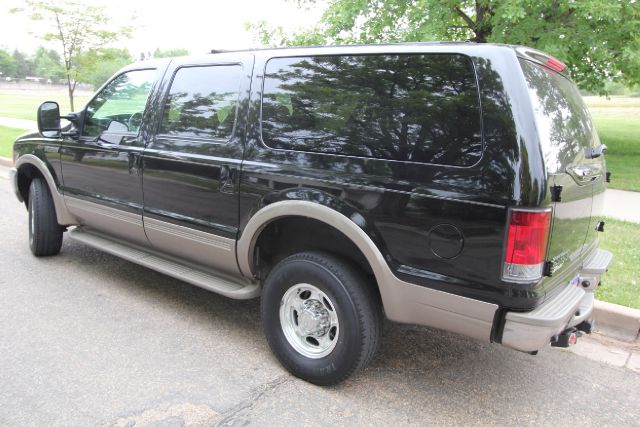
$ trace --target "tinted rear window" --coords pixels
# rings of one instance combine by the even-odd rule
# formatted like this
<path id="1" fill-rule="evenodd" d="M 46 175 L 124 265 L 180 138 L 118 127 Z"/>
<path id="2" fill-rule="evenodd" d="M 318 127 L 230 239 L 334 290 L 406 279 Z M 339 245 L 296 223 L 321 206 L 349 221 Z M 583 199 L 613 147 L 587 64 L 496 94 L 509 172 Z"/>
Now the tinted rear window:
<path id="1" fill-rule="evenodd" d="M 544 155 L 547 168 L 552 173 L 560 171 L 563 165 L 571 161 L 584 152 L 584 148 L 591 147 L 596 136 L 588 109 L 584 103 L 578 89 L 572 81 L 556 72 L 527 60 L 521 59 L 521 64 L 528 86 L 535 114 L 536 123 Z"/>
<path id="2" fill-rule="evenodd" d="M 266 65 L 262 110 L 262 130 L 264 143 L 272 148 L 461 166 L 470 166 L 481 158 L 482 148 L 479 101 L 473 65 L 468 57 L 451 54 L 426 55 L 389 55 L 321 56 L 270 59 Z"/>
<path id="3" fill-rule="evenodd" d="M 164 110 L 160 133 L 173 136 L 218 139 L 227 139 L 232 135 L 235 123 L 241 69 L 240 65 L 216 65 L 214 66 L 199 66 L 180 68 L 174 76 Z"/>

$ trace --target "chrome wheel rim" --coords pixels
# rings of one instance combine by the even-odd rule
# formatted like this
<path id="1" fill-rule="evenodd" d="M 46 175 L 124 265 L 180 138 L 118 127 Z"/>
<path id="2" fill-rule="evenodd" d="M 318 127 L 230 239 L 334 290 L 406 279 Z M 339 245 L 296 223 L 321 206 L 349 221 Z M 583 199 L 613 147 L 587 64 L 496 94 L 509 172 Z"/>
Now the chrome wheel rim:
<path id="1" fill-rule="evenodd" d="M 339 333 L 339 324 L 335 306 L 326 294 L 313 285 L 303 283 L 292 286 L 282 297 L 279 314 L 281 327 L 288 342 L 297 352 L 306 357 L 316 359 L 324 357 L 331 353 L 337 344 Z"/>

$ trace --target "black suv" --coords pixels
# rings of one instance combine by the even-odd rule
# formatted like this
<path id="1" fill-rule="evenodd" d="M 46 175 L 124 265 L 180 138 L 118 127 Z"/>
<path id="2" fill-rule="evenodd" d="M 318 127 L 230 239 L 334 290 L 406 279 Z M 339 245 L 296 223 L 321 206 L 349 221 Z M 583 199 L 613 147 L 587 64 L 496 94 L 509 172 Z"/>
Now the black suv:
<path id="1" fill-rule="evenodd" d="M 38 111 L 39 133 L 22 136 L 15 142 L 13 180 L 17 197 L 28 207 L 30 247 L 35 256 L 57 255 L 64 231 L 75 240 L 237 300 L 262 296 L 262 319 L 268 343 L 282 364 L 295 375 L 318 384 L 337 383 L 367 365 L 377 349 L 383 316 L 393 321 L 431 326 L 532 353 L 547 345 L 572 345 L 581 332 L 590 332 L 594 290 L 612 257 L 597 246 L 606 177 L 604 151 L 576 86 L 570 81 L 564 63 L 527 47 L 462 43 L 416 43 L 412 44 L 279 49 L 214 53 L 204 56 L 142 62 L 124 68 L 99 90 L 83 111 L 62 117 L 71 123 L 61 129 L 58 104 L 46 101 Z"/>

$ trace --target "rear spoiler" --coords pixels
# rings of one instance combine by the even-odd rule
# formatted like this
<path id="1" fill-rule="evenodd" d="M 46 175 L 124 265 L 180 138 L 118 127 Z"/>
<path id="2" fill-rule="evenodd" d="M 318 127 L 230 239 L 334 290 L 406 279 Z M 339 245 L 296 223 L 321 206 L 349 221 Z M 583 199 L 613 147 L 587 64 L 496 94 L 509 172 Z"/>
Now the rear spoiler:
<path id="1" fill-rule="evenodd" d="M 556 72 L 561 74 L 568 75 L 568 67 L 564 63 L 557 59 L 552 56 L 540 51 L 531 48 L 525 47 L 516 47 L 515 49 L 518 56 L 544 66 Z"/>

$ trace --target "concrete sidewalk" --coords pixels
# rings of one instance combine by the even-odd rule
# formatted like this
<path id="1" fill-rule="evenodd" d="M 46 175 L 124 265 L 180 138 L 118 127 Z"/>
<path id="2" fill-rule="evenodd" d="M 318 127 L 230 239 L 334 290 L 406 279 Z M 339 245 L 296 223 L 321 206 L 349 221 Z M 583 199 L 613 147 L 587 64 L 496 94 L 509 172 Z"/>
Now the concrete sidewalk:
<path id="1" fill-rule="evenodd" d="M 34 120 L 19 119 L 15 118 L 4 117 L 0 117 L 0 126 L 10 127 L 20 129 L 27 129 L 25 130 L 37 129 L 37 122 Z"/>
<path id="2" fill-rule="evenodd" d="M 640 192 L 636 192 L 612 189 L 607 189 L 605 194 L 604 215 L 613 218 L 640 223 Z"/>

